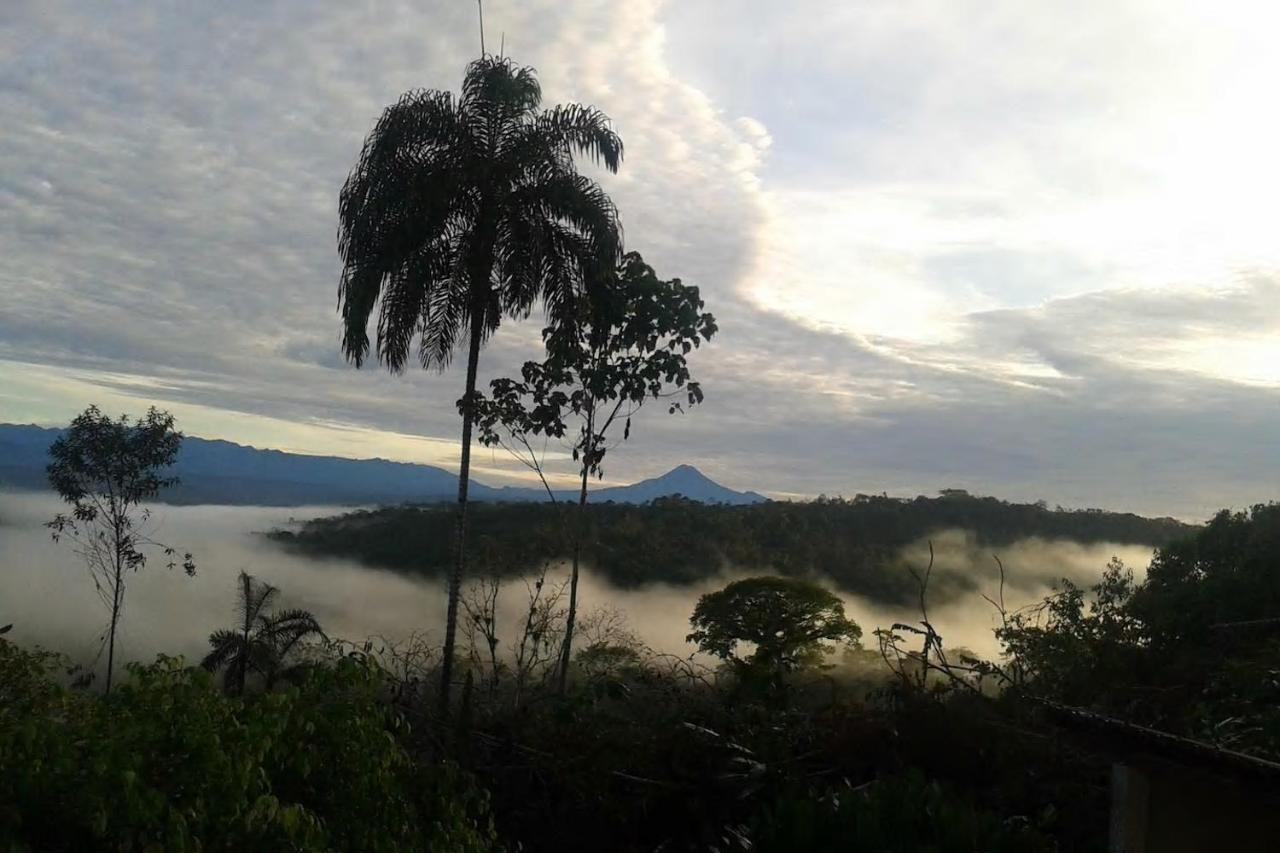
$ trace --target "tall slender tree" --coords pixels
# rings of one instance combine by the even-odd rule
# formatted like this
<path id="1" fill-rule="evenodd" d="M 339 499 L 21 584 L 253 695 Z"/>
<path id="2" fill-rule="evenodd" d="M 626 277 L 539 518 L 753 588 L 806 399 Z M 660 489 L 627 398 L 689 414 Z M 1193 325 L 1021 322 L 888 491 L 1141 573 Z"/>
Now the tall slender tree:
<path id="1" fill-rule="evenodd" d="M 48 523 L 55 541 L 66 536 L 86 563 L 98 594 L 111 614 L 105 638 L 107 657 L 105 689 L 108 694 L 112 688 L 117 630 L 123 615 L 127 575 L 145 567 L 151 549 L 163 551 L 170 570 L 179 564 L 176 550 L 153 539 L 147 502 L 165 488 L 178 483 L 177 478 L 166 474 L 176 460 L 184 435 L 176 430 L 173 415 L 152 408 L 134 422 L 125 414 L 114 420 L 92 405 L 72 421 L 68 429 L 50 445 L 47 473 L 51 485 L 71 508 L 70 515 L 61 513 Z M 196 570 L 190 553 L 183 554 L 180 563 L 189 577 Z"/>
<path id="2" fill-rule="evenodd" d="M 573 156 L 583 154 L 615 173 L 622 158 L 622 143 L 600 110 L 575 104 L 541 109 L 541 90 L 533 70 L 499 57 L 485 56 L 468 66 L 460 95 L 434 90 L 409 92 L 381 115 L 340 194 L 338 246 L 343 265 L 339 289 L 344 355 L 358 367 L 369 354 L 368 318 L 377 310 L 376 357 L 393 373 L 401 372 L 412 357 L 415 338 L 417 358 L 424 368 L 446 368 L 458 342 L 467 341 L 466 389 L 458 404 L 462 422 L 455 560 L 449 579 L 440 697 L 441 713 L 447 712 L 452 680 L 459 594 L 466 556 L 466 514 L 476 378 L 480 349 L 505 317 L 525 317 L 541 301 L 552 323 L 571 315 L 589 283 L 603 279 L 593 272 L 612 268 L 620 253 L 620 230 L 615 207 L 597 183 L 577 172 Z"/>
<path id="3" fill-rule="evenodd" d="M 540 475 L 550 497 L 556 501 L 528 436 L 565 437 L 570 419 L 578 422 L 570 453 L 578 468 L 579 487 L 575 515 L 569 530 L 571 567 L 569 600 L 558 674 L 559 690 L 566 691 L 578 606 L 578 591 L 589 481 L 592 476 L 601 477 L 612 428 L 621 429 L 624 441 L 631 435 L 632 418 L 648 400 L 666 399 L 670 414 L 701 402 L 704 394 L 688 368 L 687 355 L 718 331 L 714 316 L 705 312 L 698 288 L 685 285 L 678 279 L 662 280 L 637 252 L 630 252 L 610 275 L 609 283 L 581 301 L 573 319 L 545 329 L 546 360 L 524 364 L 520 381 L 504 378 L 491 381 L 491 397 L 477 395 L 476 412 L 483 444 L 505 446 Z"/>

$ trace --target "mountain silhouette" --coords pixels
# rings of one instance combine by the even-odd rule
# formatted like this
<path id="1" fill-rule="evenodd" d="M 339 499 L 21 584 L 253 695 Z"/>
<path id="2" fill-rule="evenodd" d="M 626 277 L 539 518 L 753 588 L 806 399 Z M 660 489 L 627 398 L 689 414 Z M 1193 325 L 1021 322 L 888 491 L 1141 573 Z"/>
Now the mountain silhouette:
<path id="1" fill-rule="evenodd" d="M 598 502 L 611 500 L 622 503 L 642 503 L 661 497 L 679 495 L 705 503 L 744 504 L 763 502 L 768 499 L 754 492 L 738 492 L 716 483 L 696 468 L 687 464 L 683 464 L 660 476 L 640 481 L 627 486 L 603 488 L 592 493 L 591 500 Z"/>
<path id="2" fill-rule="evenodd" d="M 182 481 L 161 496 L 162 502 L 178 504 L 224 504 L 289 506 L 316 504 L 351 505 L 454 500 L 457 492 L 457 475 L 440 467 L 378 459 L 357 459 L 299 454 L 250 447 L 223 440 L 186 437 L 173 471 Z M 767 500 L 755 492 L 738 492 L 716 483 L 691 466 L 681 465 L 664 475 L 627 486 L 601 488 L 592 492 L 591 500 L 638 503 L 676 494 L 705 503 L 746 504 Z M 46 489 L 47 448 L 63 430 L 29 425 L 0 424 L 0 487 Z M 471 498 L 480 501 L 542 501 L 548 499 L 541 488 L 491 486 L 471 480 Z M 576 491 L 556 492 L 559 499 L 575 500 Z"/>

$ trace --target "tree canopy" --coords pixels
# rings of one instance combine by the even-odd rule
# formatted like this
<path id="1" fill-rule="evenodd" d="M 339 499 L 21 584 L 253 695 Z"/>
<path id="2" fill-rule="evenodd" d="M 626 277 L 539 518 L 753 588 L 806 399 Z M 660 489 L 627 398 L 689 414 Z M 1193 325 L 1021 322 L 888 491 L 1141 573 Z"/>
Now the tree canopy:
<path id="1" fill-rule="evenodd" d="M 482 442 L 490 446 L 501 444 L 537 473 L 553 498 L 541 461 L 530 442 L 530 434 L 561 438 L 568 429 L 568 419 L 578 421 L 570 455 L 577 465 L 580 484 L 575 521 L 570 527 L 571 574 L 568 613 L 559 672 L 560 690 L 565 691 L 570 667 L 577 610 L 580 567 L 589 477 L 601 476 L 611 428 L 623 422 L 622 439 L 630 438 L 633 417 L 648 399 L 669 399 L 669 414 L 703 401 L 701 386 L 692 378 L 686 356 L 716 332 L 715 318 L 702 310 L 704 305 L 697 288 L 684 285 L 679 279 L 662 281 L 637 252 L 627 254 L 606 285 L 594 289 L 570 318 L 543 331 L 547 354 L 544 361 L 524 364 L 521 381 L 502 378 L 491 381 L 491 398 L 477 396 L 476 407 Z"/>
<path id="2" fill-rule="evenodd" d="M 883 603 L 911 606 L 919 592 L 901 557 L 902 549 L 942 529 L 972 530 L 974 544 L 993 551 L 1028 537 L 1160 545 L 1196 529 L 1180 523 L 1125 514 L 1052 510 L 985 497 L 958 499 L 920 497 L 910 500 L 871 496 L 851 500 L 827 499 L 810 502 L 771 502 L 742 506 L 704 504 L 681 498 L 663 498 L 646 505 L 594 502 L 584 511 L 583 560 L 612 583 L 628 588 L 658 581 L 677 584 L 697 583 L 736 566 L 770 575 L 827 577 L 837 589 Z M 437 575 L 446 572 L 453 543 L 452 517 L 445 505 L 387 507 L 308 521 L 297 529 L 272 532 L 277 541 L 316 555 L 349 557 L 399 571 Z M 531 503 L 477 504 L 470 509 L 475 535 L 489 543 L 494 562 L 489 568 L 509 575 L 530 572 L 543 560 L 569 557 L 560 512 L 554 505 Z M 933 602 L 944 603 L 979 590 L 971 577 L 943 566 L 934 570 L 929 592 Z"/>
<path id="3" fill-rule="evenodd" d="M 1280 756 L 1280 686 L 1275 663 L 1280 652 L 1280 597 L 1277 593 L 1277 561 L 1280 557 L 1280 504 L 1266 504 L 1244 512 L 1221 511 L 1203 530 L 1158 550 L 1142 580 L 1115 561 L 1097 584 L 1085 589 L 1068 582 L 1039 606 L 1009 615 L 998 634 L 1010 659 L 1004 673 L 1012 686 L 1055 701 L 1097 709 L 1131 721 L 1238 750 Z"/>
<path id="4" fill-rule="evenodd" d="M 724 660 L 759 668 L 786 672 L 818 662 L 824 654 L 834 648 L 833 643 L 855 644 L 861 636 L 861 628 L 845 616 L 843 604 L 837 596 L 818 585 L 798 578 L 756 577 L 733 582 L 721 590 L 700 597 L 690 620 L 693 630 L 687 638 L 702 650 Z M 749 643 L 753 651 L 744 656 L 740 648 Z"/>
<path id="5" fill-rule="evenodd" d="M 610 428 L 620 422 L 624 424 L 624 439 L 630 436 L 632 415 L 649 399 L 667 399 L 669 413 L 703 401 L 701 385 L 693 379 L 686 357 L 717 332 L 714 316 L 706 312 L 697 287 L 686 285 L 679 279 L 662 280 L 637 252 L 628 253 L 604 287 L 596 289 L 565 322 L 544 328 L 545 360 L 525 362 L 519 380 L 502 378 L 491 381 L 491 397 L 479 401 L 477 418 L 483 442 L 490 444 L 500 443 L 503 429 L 519 435 L 565 436 L 570 419 L 578 420 L 578 433 L 573 439 L 571 455 L 586 473 L 600 475 Z"/>
<path id="6" fill-rule="evenodd" d="M 423 366 L 445 366 L 469 329 L 481 344 L 498 328 L 503 315 L 524 316 L 542 299 L 553 318 L 571 314 L 593 271 L 613 266 L 620 245 L 617 212 L 602 188 L 575 170 L 574 154 L 582 154 L 616 172 L 622 158 L 623 144 L 599 109 L 575 104 L 541 109 L 541 91 L 534 70 L 500 57 L 486 56 L 468 65 L 460 95 L 438 90 L 413 90 L 387 109 L 369 135 L 339 198 L 339 251 L 344 265 L 339 289 L 345 354 L 358 366 L 369 352 L 368 319 L 378 309 L 376 355 L 391 371 L 401 371 L 411 357 L 413 339 L 418 338 L 417 355 Z"/>

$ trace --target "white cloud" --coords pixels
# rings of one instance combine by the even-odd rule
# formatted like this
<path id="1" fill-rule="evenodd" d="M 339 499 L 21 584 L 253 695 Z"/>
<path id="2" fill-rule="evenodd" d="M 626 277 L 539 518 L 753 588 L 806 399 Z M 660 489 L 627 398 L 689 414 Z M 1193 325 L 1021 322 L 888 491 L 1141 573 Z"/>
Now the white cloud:
<path id="1" fill-rule="evenodd" d="M 1272 3 L 1226 3 L 1207 8 L 1195 3 L 1107 2 L 1050 6 L 1021 3 L 749 4 L 724 17 L 724 4 L 694 0 L 673 11 L 682 34 L 677 62 L 693 67 L 705 52 L 732 58 L 700 70 L 708 90 L 765 121 L 776 140 L 765 180 L 764 202 L 772 214 L 769 255 L 748 286 L 758 303 L 807 322 L 859 334 L 946 341 L 958 316 L 969 311 L 1040 304 L 1047 299 L 1113 288 L 1225 285 L 1242 269 L 1280 266 L 1280 248 L 1270 232 L 1280 210 L 1280 121 L 1268 107 L 1280 62 L 1268 39 L 1280 17 Z"/>

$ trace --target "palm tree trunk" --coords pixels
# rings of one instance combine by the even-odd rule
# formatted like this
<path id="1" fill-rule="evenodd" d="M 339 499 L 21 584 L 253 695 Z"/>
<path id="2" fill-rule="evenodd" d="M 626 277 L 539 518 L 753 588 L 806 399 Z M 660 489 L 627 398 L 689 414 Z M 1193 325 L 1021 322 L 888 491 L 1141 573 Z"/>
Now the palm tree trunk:
<path id="1" fill-rule="evenodd" d="M 454 567 L 448 581 L 448 601 L 439 700 L 439 713 L 442 718 L 447 717 L 453 676 L 454 655 L 461 582 L 465 567 L 466 553 L 465 541 L 468 498 L 470 458 L 473 423 L 473 409 L 472 400 L 475 390 L 479 353 L 483 331 L 483 317 L 481 311 L 476 311 L 471 319 L 471 335 L 467 369 L 466 389 L 462 407 L 463 427 L 457 503 L 457 516 Z"/>
<path id="2" fill-rule="evenodd" d="M 572 643 L 576 619 L 578 580 L 579 582 L 581 548 L 585 524 L 585 510 L 588 494 L 588 481 L 594 449 L 594 404 L 587 419 L 587 439 L 583 460 L 580 489 L 572 545 L 570 595 L 560 667 L 558 689 L 561 696 L 567 692 L 568 674 L 572 652 Z"/>

